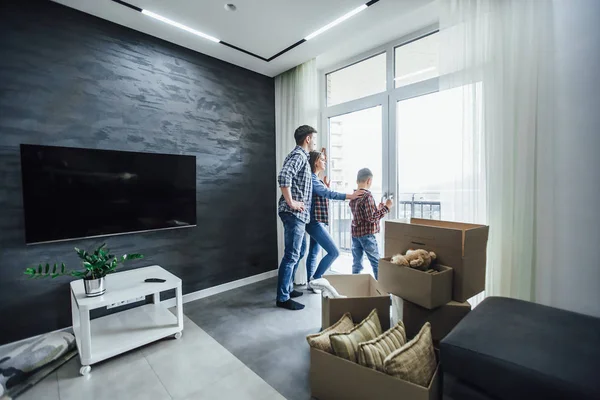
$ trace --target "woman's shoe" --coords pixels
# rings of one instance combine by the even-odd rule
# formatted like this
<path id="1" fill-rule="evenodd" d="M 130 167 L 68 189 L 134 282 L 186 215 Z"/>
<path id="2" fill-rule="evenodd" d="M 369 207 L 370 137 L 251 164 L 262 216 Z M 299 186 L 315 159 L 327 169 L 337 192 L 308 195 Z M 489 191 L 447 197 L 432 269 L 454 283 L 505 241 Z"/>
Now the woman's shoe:
<path id="1" fill-rule="evenodd" d="M 308 290 L 315 294 L 321 294 L 321 290 L 316 288 L 311 285 L 311 281 L 310 280 L 307 284 L 307 290 Z"/>
<path id="2" fill-rule="evenodd" d="M 315 279 L 311 281 L 311 288 L 317 289 L 322 291 L 321 292 L 324 297 L 335 298 L 345 298 L 346 296 L 339 294 L 335 288 L 329 283 L 327 279 L 323 278 L 318 278 L 320 279 Z"/>

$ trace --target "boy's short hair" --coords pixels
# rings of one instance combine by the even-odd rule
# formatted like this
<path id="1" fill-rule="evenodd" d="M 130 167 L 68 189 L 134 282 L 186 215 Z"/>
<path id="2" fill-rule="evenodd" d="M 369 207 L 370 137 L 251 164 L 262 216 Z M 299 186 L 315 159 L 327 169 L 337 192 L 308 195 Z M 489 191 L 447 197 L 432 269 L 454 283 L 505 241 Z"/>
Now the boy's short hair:
<path id="1" fill-rule="evenodd" d="M 316 129 L 310 126 L 306 125 L 303 125 L 299 127 L 295 130 L 294 137 L 297 145 L 302 145 L 305 140 L 307 136 L 314 134 L 312 133 L 317 133 Z"/>
<path id="2" fill-rule="evenodd" d="M 369 168 L 363 168 L 358 171 L 357 178 L 357 182 L 359 183 L 363 183 L 367 181 L 368 179 L 373 177 L 373 174 Z"/>

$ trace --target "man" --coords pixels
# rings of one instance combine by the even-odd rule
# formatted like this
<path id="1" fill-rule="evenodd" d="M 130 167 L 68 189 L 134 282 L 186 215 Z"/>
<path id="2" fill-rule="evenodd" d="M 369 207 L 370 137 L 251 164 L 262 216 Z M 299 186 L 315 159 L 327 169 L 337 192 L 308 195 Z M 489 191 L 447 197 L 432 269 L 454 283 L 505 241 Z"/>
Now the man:
<path id="1" fill-rule="evenodd" d="M 304 308 L 303 304 L 296 302 L 292 298 L 300 297 L 303 293 L 293 289 L 293 281 L 299 262 L 304 256 L 306 249 L 305 228 L 310 219 L 310 209 L 312 193 L 312 175 L 309 163 L 309 152 L 316 147 L 317 131 L 306 124 L 297 128 L 294 134 L 296 147 L 286 158 L 278 178 L 279 185 L 282 192 L 278 207 L 278 211 L 284 227 L 284 255 L 279 268 L 276 306 L 291 310 L 300 310 Z"/>

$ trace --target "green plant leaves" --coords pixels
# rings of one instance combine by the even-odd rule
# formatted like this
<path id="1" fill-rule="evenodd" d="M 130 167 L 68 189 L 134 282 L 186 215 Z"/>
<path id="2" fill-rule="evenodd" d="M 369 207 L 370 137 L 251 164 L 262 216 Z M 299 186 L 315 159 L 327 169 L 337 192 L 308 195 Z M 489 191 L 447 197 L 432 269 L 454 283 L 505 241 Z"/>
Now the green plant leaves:
<path id="1" fill-rule="evenodd" d="M 79 271 L 72 271 L 71 273 L 71 277 L 72 276 L 80 278 L 84 278 L 88 273 L 86 270 L 85 272 Z"/>
<path id="2" fill-rule="evenodd" d="M 106 246 L 105 242 L 102 245 L 95 249 L 93 253 L 89 253 L 82 249 L 75 247 L 74 249 L 77 254 L 83 261 L 84 271 L 68 271 L 64 263 L 60 263 L 60 271 L 56 263 L 52 266 L 48 263 L 44 265 L 40 264 L 36 267 L 29 267 L 25 269 L 24 274 L 31 278 L 44 278 L 48 277 L 55 278 L 59 276 L 68 275 L 79 278 L 93 277 L 94 279 L 103 277 L 115 271 L 119 263 L 131 260 L 144 258 L 142 254 L 126 254 L 120 257 L 110 254 L 110 250 Z"/>
<path id="3" fill-rule="evenodd" d="M 45 278 L 49 277 L 51 278 L 55 278 L 59 276 L 67 274 L 65 264 L 64 266 L 64 262 L 61 267 L 61 271 L 58 273 L 58 264 L 53 264 L 52 266 L 48 263 L 44 264 L 46 265 L 39 264 L 37 268 L 35 267 L 29 267 L 25 269 L 24 274 L 29 276 L 29 278 L 35 278 L 33 279 L 41 278 Z"/>

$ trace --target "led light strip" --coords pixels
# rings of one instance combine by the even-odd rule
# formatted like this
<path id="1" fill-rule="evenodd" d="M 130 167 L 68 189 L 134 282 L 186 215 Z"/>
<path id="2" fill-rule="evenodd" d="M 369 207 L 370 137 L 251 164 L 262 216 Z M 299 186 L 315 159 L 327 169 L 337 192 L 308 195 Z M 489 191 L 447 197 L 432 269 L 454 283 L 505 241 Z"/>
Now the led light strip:
<path id="1" fill-rule="evenodd" d="M 380 0 L 372 0 L 367 3 L 360 6 L 321 28 L 269 58 L 263 57 L 248 51 L 209 35 L 167 18 L 148 10 L 136 6 L 121 0 L 112 0 L 112 1 L 139 12 L 150 17 L 178 28 L 211 41 L 215 43 L 219 43 L 226 46 L 267 62 L 271 61 L 276 58 L 305 42 L 312 39 L 362 11 L 379 1 Z"/>
<path id="2" fill-rule="evenodd" d="M 305 38 L 307 41 L 334 27 L 335 26 L 357 14 L 362 11 L 369 7 L 365 4 L 364 4 L 346 14 L 325 26 L 312 33 Z"/>
<path id="3" fill-rule="evenodd" d="M 214 37 L 193 29 L 177 22 L 171 20 L 145 9 L 142 9 L 142 14 L 149 16 L 158 20 L 176 27 L 191 33 L 209 40 L 216 43 L 220 43 L 221 41 Z"/>

